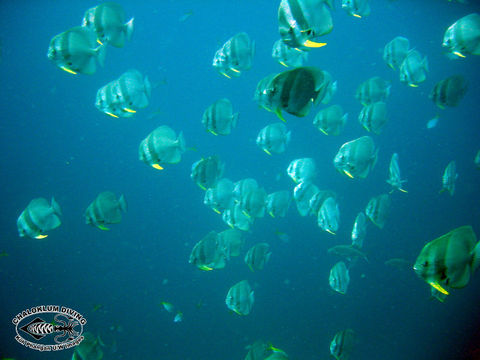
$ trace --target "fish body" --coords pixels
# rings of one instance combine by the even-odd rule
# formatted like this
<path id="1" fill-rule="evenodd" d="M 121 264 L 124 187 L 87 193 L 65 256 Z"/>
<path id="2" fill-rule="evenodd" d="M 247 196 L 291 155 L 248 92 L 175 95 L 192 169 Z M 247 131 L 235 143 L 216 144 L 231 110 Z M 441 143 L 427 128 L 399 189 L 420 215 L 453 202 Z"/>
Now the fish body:
<path id="1" fill-rule="evenodd" d="M 229 208 L 225 209 L 222 215 L 222 220 L 228 225 L 232 228 L 235 228 L 244 231 L 248 231 L 253 223 L 254 222 L 254 218 L 246 213 L 243 209 L 240 203 L 232 204 Z"/>
<path id="2" fill-rule="evenodd" d="M 282 39 L 289 47 L 301 49 L 302 50 L 326 45 L 326 43 L 315 42 L 317 38 L 330 33 L 333 29 L 333 21 L 329 7 L 333 8 L 333 1 L 317 0 L 281 0 L 278 12 L 279 33 Z"/>
<path id="3" fill-rule="evenodd" d="M 243 211 L 248 217 L 252 217 L 256 218 L 263 217 L 265 212 L 265 203 L 267 194 L 263 188 L 258 187 L 243 193 L 240 199 L 239 203 Z"/>
<path id="4" fill-rule="evenodd" d="M 287 168 L 287 173 L 292 180 L 296 183 L 312 181 L 316 175 L 316 167 L 314 159 L 310 158 L 300 158 L 290 162 Z"/>
<path id="5" fill-rule="evenodd" d="M 255 49 L 255 42 L 250 40 L 248 34 L 241 32 L 229 39 L 215 54 L 213 61 L 213 67 L 221 74 L 229 78 L 233 76 L 236 77 L 240 76 L 243 71 L 249 70 L 252 66 Z"/>
<path id="6" fill-rule="evenodd" d="M 430 285 L 444 294 L 449 295 L 449 288 L 463 288 L 468 284 L 470 277 L 478 267 L 480 262 L 480 247 L 475 234 L 471 226 L 462 226 L 451 231 L 427 243 L 422 249 L 416 260 L 413 268 L 416 274 Z"/>
<path id="7" fill-rule="evenodd" d="M 352 351 L 355 341 L 355 332 L 351 329 L 346 329 L 336 333 L 330 344 L 330 351 L 331 355 L 335 357 L 336 360 L 348 360 Z"/>
<path id="8" fill-rule="evenodd" d="M 336 199 L 337 197 L 336 193 L 332 191 L 328 190 L 320 190 L 314 194 L 310 199 L 309 203 L 310 213 L 315 216 L 318 216 L 318 214 L 325 200 L 331 197 L 331 198 Z"/>
<path id="9" fill-rule="evenodd" d="M 259 270 L 263 270 L 264 266 L 268 261 L 271 255 L 270 249 L 270 245 L 267 243 L 258 243 L 250 248 L 246 254 L 244 260 L 246 264 L 247 264 L 251 271 Z"/>
<path id="10" fill-rule="evenodd" d="M 480 55 L 480 15 L 477 13 L 472 13 L 461 18 L 447 28 L 443 38 L 442 46 L 445 47 L 448 52 L 462 58 L 469 54 L 476 55 Z"/>
<path id="11" fill-rule="evenodd" d="M 332 289 L 337 292 L 341 294 L 346 294 L 350 280 L 349 272 L 348 269 L 342 260 L 334 265 L 330 271 L 329 280 L 329 284 Z"/>
<path id="12" fill-rule="evenodd" d="M 377 160 L 378 152 L 371 137 L 367 136 L 363 136 L 363 137 L 353 140 L 342 145 L 334 159 L 334 167 L 340 172 L 351 178 L 366 178 L 375 165 Z"/>
<path id="13" fill-rule="evenodd" d="M 69 73 L 74 74 L 80 73 L 87 74 L 92 74 L 96 72 L 96 60 L 103 66 L 105 57 L 105 49 L 104 45 L 99 45 L 96 41 L 96 35 L 93 30 L 83 27 L 75 27 L 55 36 L 51 39 L 47 55 L 48 59 L 61 69 Z"/>
<path id="14" fill-rule="evenodd" d="M 250 192 L 258 188 L 258 184 L 256 180 L 252 178 L 244 178 L 234 183 L 233 195 L 236 202 L 240 202 L 242 198 L 243 197 Z"/>
<path id="15" fill-rule="evenodd" d="M 326 135 L 331 135 L 336 136 L 340 135 L 348 118 L 348 114 L 343 112 L 343 109 L 338 105 L 333 105 L 319 111 L 315 117 L 313 121 L 313 125 L 323 133 Z"/>
<path id="16" fill-rule="evenodd" d="M 204 204 L 211 208 L 216 212 L 220 213 L 224 210 L 233 206 L 234 202 L 233 196 L 234 184 L 232 181 L 226 178 L 221 178 L 217 183 L 215 187 L 207 189 L 204 198 Z"/>
<path id="17" fill-rule="evenodd" d="M 177 136 L 174 130 L 165 125 L 164 125 L 157 128 L 153 131 L 140 143 L 139 150 L 139 159 L 148 165 L 160 170 L 163 169 L 163 164 L 175 164 L 181 162 L 181 155 L 185 152 L 186 148 L 184 137 L 182 132 Z"/>
<path id="18" fill-rule="evenodd" d="M 206 236 L 196 243 L 190 254 L 189 263 L 194 265 L 201 270 L 207 271 L 215 269 L 221 269 L 225 267 L 226 263 L 226 255 L 218 239 L 217 233 L 214 231 L 212 231 L 206 235 Z"/>
<path id="19" fill-rule="evenodd" d="M 261 129 L 256 139 L 256 144 L 265 152 L 270 155 L 273 153 L 278 154 L 284 152 L 287 146 L 290 141 L 291 132 L 287 130 L 286 126 L 282 123 L 273 123 Z"/>
<path id="20" fill-rule="evenodd" d="M 227 229 L 217 234 L 217 238 L 219 245 L 223 250 L 224 255 L 225 254 L 227 259 L 230 259 L 230 257 L 235 257 L 240 255 L 242 249 L 244 244 L 244 240 L 241 231 L 237 229 Z"/>
<path id="21" fill-rule="evenodd" d="M 385 45 L 383 54 L 383 58 L 387 65 L 393 69 L 398 69 L 402 63 L 406 56 L 408 52 L 410 47 L 409 41 L 406 37 L 398 36 L 392 40 Z"/>
<path id="22" fill-rule="evenodd" d="M 218 180 L 223 176 L 225 164 L 221 162 L 218 156 L 209 156 L 198 161 L 192 164 L 191 175 L 190 175 L 192 179 L 201 189 L 206 190 L 209 188 L 214 188 L 217 184 Z"/>
<path id="23" fill-rule="evenodd" d="M 202 123 L 207 131 L 215 135 L 229 135 L 236 126 L 238 118 L 238 113 L 233 113 L 233 108 L 230 100 L 225 98 L 218 100 L 213 104 L 208 107 L 204 112 L 202 119 Z"/>
<path id="24" fill-rule="evenodd" d="M 228 292 L 225 301 L 228 308 L 233 311 L 239 315 L 247 315 L 250 313 L 254 303 L 254 293 L 249 284 L 247 280 L 242 280 L 231 287 Z"/>
<path id="25" fill-rule="evenodd" d="M 288 210 L 290 206 L 292 199 L 292 195 L 290 191 L 283 190 L 285 191 L 280 191 L 272 193 L 267 196 L 265 204 L 266 210 L 269 215 L 273 217 L 285 217 Z"/>
<path id="26" fill-rule="evenodd" d="M 476 154 L 474 159 L 474 163 L 479 170 L 480 168 L 480 150 L 478 150 Z"/>
<path id="27" fill-rule="evenodd" d="M 87 208 L 84 215 L 86 224 L 97 227 L 102 230 L 109 230 L 106 226 L 108 224 L 116 224 L 121 222 L 122 216 L 122 212 L 127 212 L 127 204 L 123 194 L 117 199 L 116 195 L 113 192 L 107 191 L 99 194 L 91 204 Z"/>
<path id="28" fill-rule="evenodd" d="M 442 188 L 439 193 L 445 192 L 443 191 L 448 191 L 451 196 L 453 196 L 455 191 L 455 182 L 458 177 L 458 175 L 456 172 L 456 163 L 455 161 L 451 161 L 447 166 L 444 171 L 444 173 L 442 177 Z"/>
<path id="29" fill-rule="evenodd" d="M 390 196 L 387 194 L 381 194 L 370 199 L 366 207 L 365 213 L 370 220 L 378 227 L 382 229 L 384 226 L 390 211 L 391 203 Z"/>
<path id="30" fill-rule="evenodd" d="M 375 76 L 367 80 L 359 85 L 357 89 L 355 97 L 365 106 L 378 102 L 385 102 L 390 95 L 391 83 L 377 76 Z"/>
<path id="31" fill-rule="evenodd" d="M 312 183 L 307 181 L 308 182 L 301 182 L 294 188 L 293 197 L 295 201 L 296 205 L 298 211 L 301 216 L 307 216 L 310 212 L 310 200 L 315 194 L 319 192 L 318 187 Z"/>
<path id="32" fill-rule="evenodd" d="M 398 163 L 398 154 L 394 153 L 391 158 L 389 166 L 389 178 L 386 180 L 393 188 L 398 190 L 402 192 L 408 192 L 402 188 L 402 184 L 408 181 L 406 180 L 402 180 L 401 177 L 400 169 Z"/>
<path id="33" fill-rule="evenodd" d="M 259 81 L 254 96 L 255 101 L 262 107 L 267 110 L 276 113 L 281 120 L 285 121 L 282 114 L 282 110 L 297 117 L 303 117 L 308 115 L 313 104 L 326 103 L 329 101 L 336 89 L 336 83 L 332 80 L 331 75 L 327 72 L 314 67 L 298 67 L 291 70 L 287 70 L 278 74 L 271 74 Z"/>
<path id="34" fill-rule="evenodd" d="M 464 77 L 460 75 L 454 75 L 440 81 L 436 83 L 429 96 L 432 101 L 440 108 L 443 109 L 446 107 L 456 107 L 459 103 L 466 93 L 468 88 L 468 84 Z"/>
<path id="35" fill-rule="evenodd" d="M 426 127 L 428 128 L 426 129 L 431 129 L 437 126 L 439 119 L 439 115 L 436 115 L 436 116 L 428 121 Z"/>
<path id="36" fill-rule="evenodd" d="M 20 237 L 28 236 L 31 238 L 41 239 L 47 237 L 46 233 L 60 226 L 61 222 L 60 217 L 62 214 L 60 207 L 53 197 L 51 201 L 50 205 L 47 200 L 43 198 L 37 198 L 32 200 L 31 200 L 27 207 L 21 213 L 17 220 L 17 228 Z"/>
<path id="37" fill-rule="evenodd" d="M 365 260 L 366 261 L 368 261 L 367 258 L 366 254 L 356 247 L 355 247 L 351 245 L 337 245 L 328 249 L 328 254 L 339 256 L 351 261 L 356 258 L 361 258 Z"/>
<path id="38" fill-rule="evenodd" d="M 328 197 L 322 204 L 318 213 L 317 219 L 319 227 L 325 231 L 335 235 L 336 231 L 338 231 L 340 216 L 338 205 L 337 201 L 332 197 Z"/>
<path id="39" fill-rule="evenodd" d="M 367 131 L 372 132 L 378 135 L 381 133 L 383 127 L 386 123 L 388 121 L 386 105 L 384 102 L 379 101 L 379 102 L 372 103 L 364 106 L 360 113 L 358 118 L 360 123 Z"/>
<path id="40" fill-rule="evenodd" d="M 137 111 L 137 109 L 142 109 L 148 106 L 151 95 L 151 85 L 147 77 L 142 75 L 138 70 L 133 69 L 127 71 L 117 79 L 112 81 L 101 88 L 97 92 L 95 105 L 97 109 L 113 117 L 132 117 Z"/>
<path id="41" fill-rule="evenodd" d="M 302 50 L 293 48 L 286 45 L 284 41 L 280 39 L 275 42 L 273 46 L 272 53 L 272 57 L 276 60 L 282 65 L 286 67 L 299 67 L 304 65 L 308 58 L 308 53 Z"/>
<path id="42" fill-rule="evenodd" d="M 361 249 L 363 246 L 363 242 L 366 236 L 367 228 L 367 218 L 363 212 L 359 212 L 356 217 L 355 220 L 351 235 L 352 244 L 352 247 L 357 247 L 355 248 Z"/>
<path id="43" fill-rule="evenodd" d="M 428 61 L 426 56 L 422 58 L 421 54 L 417 50 L 411 49 L 407 54 L 400 67 L 400 81 L 412 87 L 417 87 L 418 85 L 426 80 L 426 75 L 429 70 L 428 65 Z"/>
<path id="44" fill-rule="evenodd" d="M 371 12 L 371 9 L 369 4 L 369 0 L 342 0 L 342 8 L 350 15 L 354 17 L 360 18 L 369 16 Z"/>
<path id="45" fill-rule="evenodd" d="M 83 19 L 82 25 L 95 31 L 99 43 L 104 44 L 109 44 L 119 48 L 123 47 L 126 40 L 130 40 L 134 29 L 134 18 L 132 18 L 127 22 L 125 22 L 125 13 L 123 8 L 118 4 L 111 2 L 104 2 L 96 6 L 87 10 Z"/>

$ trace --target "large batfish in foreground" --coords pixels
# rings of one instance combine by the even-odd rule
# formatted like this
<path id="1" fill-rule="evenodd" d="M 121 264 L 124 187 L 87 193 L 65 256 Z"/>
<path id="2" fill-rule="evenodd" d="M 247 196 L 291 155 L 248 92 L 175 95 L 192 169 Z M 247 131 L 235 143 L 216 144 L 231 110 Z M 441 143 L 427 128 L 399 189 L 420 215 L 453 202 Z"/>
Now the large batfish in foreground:
<path id="1" fill-rule="evenodd" d="M 426 244 L 421 251 L 416 260 L 413 268 L 416 274 L 437 290 L 444 294 L 449 295 L 448 288 L 463 288 L 468 284 L 470 277 L 478 267 L 480 263 L 480 246 L 475 234 L 471 226 L 463 226 L 453 230 L 442 236 Z"/>

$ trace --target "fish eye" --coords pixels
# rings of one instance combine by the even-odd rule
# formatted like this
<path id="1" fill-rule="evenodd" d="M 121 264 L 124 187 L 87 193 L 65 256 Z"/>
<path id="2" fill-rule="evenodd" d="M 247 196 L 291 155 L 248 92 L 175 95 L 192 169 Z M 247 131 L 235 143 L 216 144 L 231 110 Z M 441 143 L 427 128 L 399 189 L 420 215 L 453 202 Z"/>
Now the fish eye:
<path id="1" fill-rule="evenodd" d="M 429 263 L 428 261 L 425 261 L 423 264 L 424 267 L 428 267 Z"/>

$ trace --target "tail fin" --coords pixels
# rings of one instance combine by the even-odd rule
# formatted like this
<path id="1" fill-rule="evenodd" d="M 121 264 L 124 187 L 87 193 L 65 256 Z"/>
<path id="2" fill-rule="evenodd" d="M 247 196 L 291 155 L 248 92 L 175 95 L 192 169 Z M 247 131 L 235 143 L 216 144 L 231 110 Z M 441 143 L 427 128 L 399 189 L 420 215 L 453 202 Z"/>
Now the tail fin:
<path id="1" fill-rule="evenodd" d="M 96 56 L 99 63 L 102 67 L 104 66 L 106 54 L 106 45 L 99 45 L 95 50 Z"/>
<path id="2" fill-rule="evenodd" d="M 128 41 L 130 41 L 134 28 L 134 18 L 131 18 L 125 25 L 125 30 L 126 36 Z"/>
<path id="3" fill-rule="evenodd" d="M 475 271 L 480 265 L 480 240 L 476 245 L 472 252 L 472 271 Z"/>
<path id="4" fill-rule="evenodd" d="M 122 194 L 119 199 L 119 201 L 120 207 L 123 212 L 127 212 L 128 207 L 127 204 L 127 203 L 123 194 Z"/>
<path id="5" fill-rule="evenodd" d="M 56 214 L 60 216 L 62 215 L 62 213 L 61 209 L 59 205 L 53 197 L 52 196 L 51 202 L 51 206 Z"/>
<path id="6" fill-rule="evenodd" d="M 178 144 L 179 148 L 180 151 L 183 152 L 186 150 L 186 146 L 184 137 L 182 132 L 181 131 L 177 139 Z"/>

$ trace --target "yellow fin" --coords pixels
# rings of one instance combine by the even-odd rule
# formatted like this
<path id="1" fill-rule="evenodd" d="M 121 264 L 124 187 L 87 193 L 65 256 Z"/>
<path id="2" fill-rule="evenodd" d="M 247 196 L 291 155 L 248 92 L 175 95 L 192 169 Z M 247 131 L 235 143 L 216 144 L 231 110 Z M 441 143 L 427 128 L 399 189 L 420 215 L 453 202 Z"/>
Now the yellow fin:
<path id="1" fill-rule="evenodd" d="M 273 211 L 270 211 L 269 214 L 273 219 L 275 216 L 273 213 Z"/>
<path id="2" fill-rule="evenodd" d="M 415 88 L 419 86 L 415 84 L 414 84 L 409 84 L 410 87 L 414 87 Z"/>
<path id="3" fill-rule="evenodd" d="M 361 18 L 361 16 L 357 14 L 352 14 L 354 17 Z"/>
<path id="4" fill-rule="evenodd" d="M 104 226 L 99 224 L 100 225 L 97 225 L 98 228 L 105 231 L 109 231 L 110 229 Z"/>
<path id="5" fill-rule="evenodd" d="M 247 211 L 243 210 L 242 212 L 246 217 L 251 218 L 251 217 Z"/>
<path id="6" fill-rule="evenodd" d="M 333 235 L 336 235 L 336 233 L 331 231 L 332 230 L 326 229 L 327 232 Z"/>
<path id="7" fill-rule="evenodd" d="M 343 170 L 345 174 L 349 177 L 353 179 L 354 178 L 347 170 Z"/>
<path id="8" fill-rule="evenodd" d="M 209 129 L 208 131 L 212 134 L 216 136 L 218 136 L 218 134 L 212 130 Z"/>
<path id="9" fill-rule="evenodd" d="M 286 67 L 290 67 L 282 61 L 279 61 L 280 64 Z"/>
<path id="10" fill-rule="evenodd" d="M 430 285 L 437 290 L 443 294 L 448 295 L 449 295 L 449 292 L 446 290 L 440 285 L 436 282 L 432 282 L 434 281 L 428 283 L 430 284 Z"/>
<path id="11" fill-rule="evenodd" d="M 217 209 L 213 208 L 215 209 L 212 210 L 218 214 L 221 214 L 221 212 Z"/>
<path id="12" fill-rule="evenodd" d="M 328 134 L 324 129 L 320 128 L 320 131 L 326 135 L 328 135 Z"/>
<path id="13" fill-rule="evenodd" d="M 230 79 L 231 77 L 225 73 L 223 71 L 221 74 Z"/>
<path id="14" fill-rule="evenodd" d="M 131 113 L 136 113 L 136 110 L 131 109 L 127 108 L 123 108 L 124 111 Z"/>
<path id="15" fill-rule="evenodd" d="M 237 73 L 240 73 L 240 71 L 234 68 L 231 68 L 229 69 Z"/>
<path id="16" fill-rule="evenodd" d="M 161 170 L 165 169 L 164 168 L 158 164 L 152 164 L 151 166 L 156 169 Z"/>
<path id="17" fill-rule="evenodd" d="M 104 112 L 108 115 L 116 118 L 118 118 L 120 117 L 114 114 L 109 112 Z"/>
<path id="18" fill-rule="evenodd" d="M 307 40 L 302 44 L 307 47 L 317 48 L 322 47 L 328 44 L 326 43 L 321 43 L 315 42 L 308 40 Z"/>
<path id="19" fill-rule="evenodd" d="M 467 57 L 461 53 L 457 51 L 456 51 L 454 52 L 453 53 L 453 54 L 458 56 L 462 58 L 463 58 Z"/>
<path id="20" fill-rule="evenodd" d="M 408 191 L 401 188 L 398 189 L 398 190 L 405 193 L 408 193 Z"/>
<path id="21" fill-rule="evenodd" d="M 97 38 L 97 43 L 101 44 L 99 45 L 105 45 L 98 39 Z"/>
<path id="22" fill-rule="evenodd" d="M 284 122 L 286 122 L 286 121 L 283 116 L 281 110 L 281 108 L 279 108 L 275 110 L 275 114 L 279 117 L 278 118 Z"/>
<path id="23" fill-rule="evenodd" d="M 263 149 L 265 152 L 266 153 L 269 155 L 271 155 L 271 154 L 268 150 L 264 149 Z"/>
<path id="24" fill-rule="evenodd" d="M 60 67 L 60 68 L 65 71 L 72 74 L 76 75 L 77 73 L 74 71 L 63 66 Z"/>
<path id="25" fill-rule="evenodd" d="M 205 265 L 201 265 L 199 268 L 202 270 L 206 271 L 210 271 L 214 269 Z"/>
<path id="26" fill-rule="evenodd" d="M 38 239 L 42 239 L 47 237 L 49 235 L 45 235 L 39 234 L 41 235 L 38 235 L 34 238 Z"/>
<path id="27" fill-rule="evenodd" d="M 206 187 L 200 184 L 196 184 L 203 190 L 206 191 Z"/>

